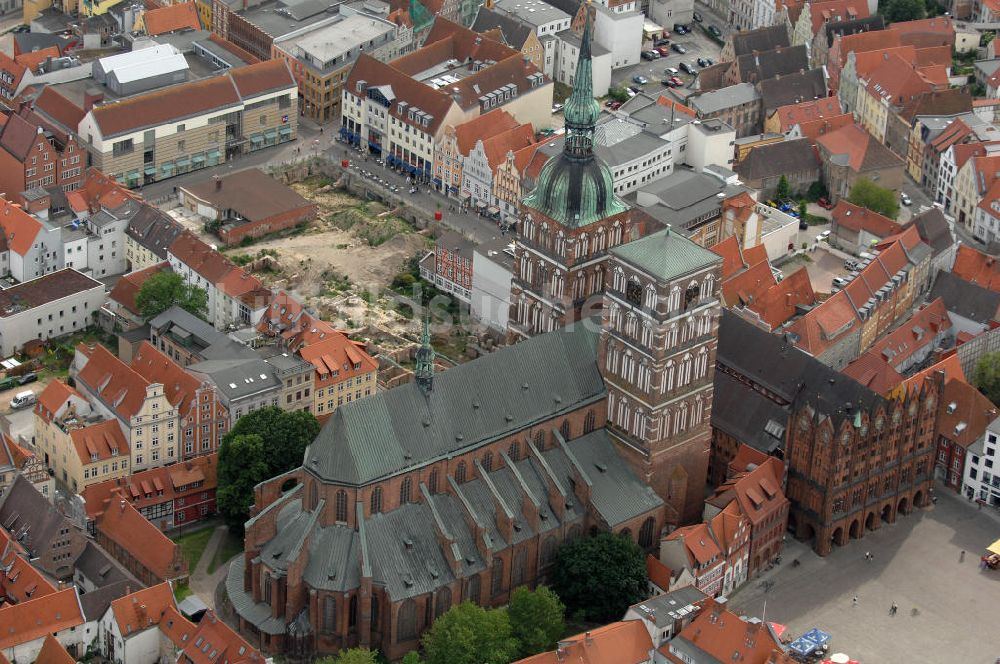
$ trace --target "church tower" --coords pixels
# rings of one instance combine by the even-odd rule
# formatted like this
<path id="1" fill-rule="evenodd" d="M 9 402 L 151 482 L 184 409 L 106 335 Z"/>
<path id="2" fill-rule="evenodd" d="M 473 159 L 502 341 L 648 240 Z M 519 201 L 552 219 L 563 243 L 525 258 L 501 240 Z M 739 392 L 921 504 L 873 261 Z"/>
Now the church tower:
<path id="1" fill-rule="evenodd" d="M 645 221 L 634 221 L 626 204 L 615 193 L 610 169 L 594 152 L 594 138 L 600 107 L 593 94 L 591 51 L 591 17 L 587 14 L 572 92 L 564 107 L 565 131 L 563 150 L 548 160 L 539 174 L 535 189 L 522 200 L 518 233 L 515 239 L 515 263 L 511 297 L 510 338 L 516 340 L 553 330 L 593 314 L 601 308 L 606 275 L 608 249 L 645 234 Z"/>
<path id="2" fill-rule="evenodd" d="M 609 393 L 607 432 L 636 471 L 668 505 L 667 521 L 675 525 L 701 521 L 711 442 L 710 424 L 718 326 L 721 313 L 721 257 L 668 228 L 611 250 L 598 361 Z"/>

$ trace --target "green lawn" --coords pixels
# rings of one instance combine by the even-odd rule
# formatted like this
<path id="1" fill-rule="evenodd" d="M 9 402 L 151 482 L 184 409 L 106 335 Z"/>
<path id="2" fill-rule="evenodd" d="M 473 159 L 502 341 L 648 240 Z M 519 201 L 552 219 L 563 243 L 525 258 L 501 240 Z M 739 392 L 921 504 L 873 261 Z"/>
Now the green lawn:
<path id="1" fill-rule="evenodd" d="M 193 573 L 214 531 L 214 527 L 208 527 L 182 535 L 173 540 L 180 545 L 182 554 L 189 567 L 189 571 Z"/>
<path id="2" fill-rule="evenodd" d="M 208 566 L 209 575 L 243 550 L 243 540 L 239 537 L 235 535 L 227 529 L 223 541 L 216 551 L 215 556 Z"/>

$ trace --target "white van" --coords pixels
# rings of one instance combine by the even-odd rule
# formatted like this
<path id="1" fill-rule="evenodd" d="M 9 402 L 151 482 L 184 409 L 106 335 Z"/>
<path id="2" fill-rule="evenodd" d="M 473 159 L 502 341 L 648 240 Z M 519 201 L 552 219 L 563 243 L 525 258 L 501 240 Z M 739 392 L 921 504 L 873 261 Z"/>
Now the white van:
<path id="1" fill-rule="evenodd" d="M 10 402 L 10 407 L 13 409 L 20 409 L 32 406 L 36 403 L 36 397 L 33 391 L 30 390 L 17 393 L 14 398 Z"/>

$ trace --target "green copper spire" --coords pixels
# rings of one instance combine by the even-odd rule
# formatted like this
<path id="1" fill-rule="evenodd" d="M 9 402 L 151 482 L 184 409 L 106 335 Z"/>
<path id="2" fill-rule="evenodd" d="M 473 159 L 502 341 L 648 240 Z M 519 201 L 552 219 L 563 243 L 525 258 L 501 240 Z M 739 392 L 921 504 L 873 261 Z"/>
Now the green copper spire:
<path id="1" fill-rule="evenodd" d="M 433 23 L 434 17 L 419 0 L 410 0 L 408 10 L 413 27 L 413 32 L 418 33 L 427 28 Z"/>
<path id="2" fill-rule="evenodd" d="M 625 211 L 628 206 L 615 194 L 611 173 L 605 163 L 594 155 L 593 144 L 596 124 L 600 114 L 600 107 L 593 94 L 591 47 L 591 15 L 589 4 L 574 81 L 574 90 L 564 105 L 565 133 L 563 152 L 549 159 L 539 175 L 535 189 L 524 200 L 525 205 L 568 227 L 582 227 Z"/>
<path id="3" fill-rule="evenodd" d="M 421 341 L 421 345 L 416 352 L 415 380 L 418 385 L 425 394 L 431 391 L 433 382 L 434 364 L 434 352 L 431 342 L 429 322 L 429 318 L 425 317 L 423 323 L 423 328 Z"/>

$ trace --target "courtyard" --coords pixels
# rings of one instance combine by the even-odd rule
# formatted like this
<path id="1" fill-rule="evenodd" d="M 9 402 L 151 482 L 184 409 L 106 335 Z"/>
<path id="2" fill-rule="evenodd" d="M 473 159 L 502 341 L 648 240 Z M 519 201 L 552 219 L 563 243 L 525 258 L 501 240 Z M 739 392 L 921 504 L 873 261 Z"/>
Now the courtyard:
<path id="1" fill-rule="evenodd" d="M 986 507 L 981 511 L 954 494 L 937 487 L 937 505 L 902 516 L 893 524 L 882 523 L 879 530 L 865 532 L 862 540 L 851 540 L 846 547 L 836 547 L 827 558 L 819 558 L 807 545 L 788 536 L 780 565 L 749 581 L 730 600 L 732 611 L 786 625 L 793 639 L 815 626 L 833 635 L 829 652 L 843 652 L 865 664 L 882 663 L 931 664 L 953 663 L 992 664 L 1000 657 L 1000 639 L 996 627 L 996 612 L 1000 602 L 1000 571 L 981 570 L 979 560 L 986 547 L 1000 536 L 1000 514 Z M 899 613 L 890 617 L 889 608 L 895 601 Z M 774 582 L 766 593 L 764 581 Z M 873 561 L 866 560 L 866 552 L 873 553 Z"/>

